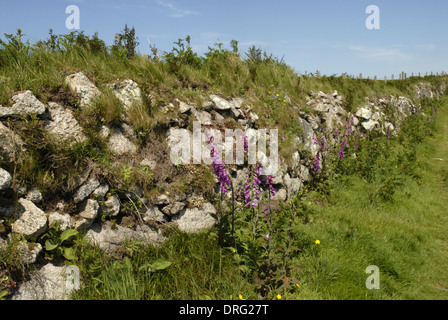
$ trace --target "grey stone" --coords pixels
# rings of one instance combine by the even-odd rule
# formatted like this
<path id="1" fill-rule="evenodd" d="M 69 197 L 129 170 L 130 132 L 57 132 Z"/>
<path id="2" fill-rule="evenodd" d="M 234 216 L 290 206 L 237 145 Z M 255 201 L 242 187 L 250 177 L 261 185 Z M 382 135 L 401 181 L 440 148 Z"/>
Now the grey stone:
<path id="1" fill-rule="evenodd" d="M 314 143 L 313 137 L 315 137 L 315 134 L 311 126 L 306 120 L 299 118 L 300 121 L 303 129 L 303 133 L 304 147 L 308 150 L 314 155 L 316 154 L 318 150 L 318 146 Z"/>
<path id="2" fill-rule="evenodd" d="M 40 236 L 42 234 L 47 230 L 47 218 L 44 212 L 40 208 L 36 207 L 34 203 L 28 200 L 21 198 L 19 201 L 19 219 L 15 221 L 12 225 L 12 232 L 22 235 L 27 239 Z"/>
<path id="3" fill-rule="evenodd" d="M 103 125 L 102 125 L 100 129 L 100 130 L 99 134 L 101 138 L 105 139 L 105 138 L 109 137 L 110 133 L 110 129 L 107 126 Z"/>
<path id="4" fill-rule="evenodd" d="M 75 192 L 73 200 L 76 204 L 82 201 L 87 198 L 90 194 L 100 186 L 100 181 L 96 178 L 91 178 L 87 183 L 83 185 Z"/>
<path id="5" fill-rule="evenodd" d="M 23 140 L 16 134 L 10 129 L 4 125 L 0 121 L 0 160 L 7 162 L 12 162 L 20 157 L 21 152 L 25 151 L 24 144 Z"/>
<path id="6" fill-rule="evenodd" d="M 179 100 L 177 100 L 179 104 L 179 112 L 183 114 L 189 112 L 192 107 L 184 102 Z"/>
<path id="7" fill-rule="evenodd" d="M 73 74 L 66 77 L 66 82 L 71 90 L 77 95 L 81 108 L 84 108 L 92 105 L 95 99 L 101 95 L 101 93 L 93 83 L 81 72 Z"/>
<path id="8" fill-rule="evenodd" d="M 232 108 L 232 104 L 227 101 L 224 99 L 216 95 L 210 95 L 210 98 L 214 104 L 214 109 L 219 110 L 229 110 Z"/>
<path id="9" fill-rule="evenodd" d="M 233 98 L 230 102 L 234 108 L 239 109 L 240 109 L 243 102 L 243 99 L 238 97 L 237 98 Z"/>
<path id="10" fill-rule="evenodd" d="M 287 192 L 288 198 L 289 198 L 293 197 L 296 193 L 300 191 L 300 190 L 303 185 L 299 178 L 291 178 L 287 173 L 284 177 L 284 184 L 287 190 Z"/>
<path id="11" fill-rule="evenodd" d="M 182 232 L 191 233 L 195 233 L 199 232 L 204 229 L 212 227 L 215 225 L 216 221 L 210 214 L 216 214 L 216 210 L 213 205 L 207 202 L 196 208 L 191 208 L 183 209 L 178 215 L 173 217 L 173 221 L 175 221 Z"/>
<path id="12" fill-rule="evenodd" d="M 82 218 L 89 220 L 94 220 L 97 218 L 99 210 L 99 205 L 97 201 L 92 199 L 86 199 L 80 206 L 80 211 L 79 216 Z"/>
<path id="13" fill-rule="evenodd" d="M 62 232 L 66 230 L 71 229 L 73 228 L 73 224 L 71 216 L 68 214 L 62 214 L 58 212 L 53 212 L 49 214 L 48 219 L 49 226 L 50 226 L 57 223 L 59 226 L 59 230 Z"/>
<path id="14" fill-rule="evenodd" d="M 231 117 L 236 118 L 234 119 L 240 118 L 244 117 L 243 116 L 242 112 L 234 107 L 233 106 L 230 110 L 230 113 Z"/>
<path id="15" fill-rule="evenodd" d="M 142 213 L 142 219 L 146 222 L 154 221 L 159 223 L 163 223 L 167 221 L 169 221 L 168 220 L 167 216 L 162 213 L 159 209 L 158 206 L 150 206 L 146 211 Z"/>
<path id="16" fill-rule="evenodd" d="M 0 107 L 0 117 L 3 117 L 11 115 L 22 115 L 35 114 L 40 115 L 45 112 L 45 105 L 38 100 L 33 94 L 30 90 L 24 92 L 16 95 L 11 98 L 14 102 L 13 107 Z"/>
<path id="17" fill-rule="evenodd" d="M 153 160 L 154 159 L 145 158 L 140 162 L 140 166 L 149 167 L 150 167 L 152 171 L 153 170 L 155 169 L 157 165 L 157 161 Z"/>
<path id="18" fill-rule="evenodd" d="M 41 244 L 37 243 L 20 242 L 17 246 L 16 248 L 19 255 L 20 259 L 23 264 L 32 264 L 36 262 L 38 255 L 42 252 L 42 248 Z"/>
<path id="19" fill-rule="evenodd" d="M 171 216 L 175 215 L 181 211 L 185 207 L 185 203 L 181 202 L 175 202 L 167 205 L 162 209 L 163 213 L 169 216 Z"/>
<path id="20" fill-rule="evenodd" d="M 386 121 L 385 123 L 384 121 L 384 128 L 385 130 L 389 129 L 390 131 L 394 131 L 395 129 L 394 125 L 391 123 Z"/>
<path id="21" fill-rule="evenodd" d="M 6 250 L 8 246 L 8 241 L 3 239 L 0 236 L 0 250 Z"/>
<path id="22" fill-rule="evenodd" d="M 367 131 L 371 131 L 380 124 L 377 122 L 379 121 L 369 120 L 361 123 L 362 127 Z"/>
<path id="23" fill-rule="evenodd" d="M 0 191 L 3 191 L 7 189 L 11 186 L 12 180 L 12 178 L 9 172 L 1 168 L 0 169 Z"/>
<path id="24" fill-rule="evenodd" d="M 308 167 L 304 166 L 305 165 L 300 165 L 300 169 L 299 178 L 300 178 L 302 182 L 308 182 L 310 180 L 309 175 L 309 171 Z"/>
<path id="25" fill-rule="evenodd" d="M 316 106 L 315 104 L 314 110 L 318 112 L 328 112 L 330 108 L 330 105 L 329 104 L 319 103 Z"/>
<path id="26" fill-rule="evenodd" d="M 224 121 L 225 119 L 222 115 L 215 111 L 213 111 L 212 116 L 213 119 L 217 121 Z"/>
<path id="27" fill-rule="evenodd" d="M 96 188 L 93 192 L 93 194 L 96 198 L 101 199 L 105 197 L 110 188 L 108 184 L 101 184 L 100 186 Z"/>
<path id="28" fill-rule="evenodd" d="M 274 176 L 272 180 L 272 184 L 275 185 L 282 185 L 283 183 L 282 171 L 281 173 L 280 171 L 278 172 Z"/>
<path id="29" fill-rule="evenodd" d="M 121 131 L 131 137 L 135 137 L 135 133 L 133 127 L 129 125 L 126 123 L 122 122 L 120 125 L 120 127 Z"/>
<path id="30" fill-rule="evenodd" d="M 212 119 L 210 113 L 209 113 L 206 111 L 197 110 L 196 108 L 192 107 L 191 110 L 192 112 L 196 118 L 201 124 L 202 125 L 212 125 Z"/>
<path id="31" fill-rule="evenodd" d="M 125 110 L 129 110 L 133 106 L 137 104 L 142 104 L 143 102 L 141 96 L 141 91 L 137 83 L 130 79 L 126 79 L 121 82 L 108 85 L 108 87 L 112 90 L 115 95 L 121 102 Z"/>
<path id="32" fill-rule="evenodd" d="M 119 214 L 120 210 L 120 201 L 118 196 L 116 195 L 111 195 L 104 203 L 104 207 L 103 212 L 106 216 L 113 217 L 117 216 Z"/>
<path id="33" fill-rule="evenodd" d="M 164 205 L 169 204 L 170 201 L 169 200 L 168 196 L 164 194 L 160 195 L 156 198 L 156 199 L 154 203 L 157 205 Z"/>
<path id="34" fill-rule="evenodd" d="M 381 117 L 379 112 L 375 112 L 374 114 L 373 112 L 371 119 L 375 121 L 381 120 L 380 119 Z"/>
<path id="35" fill-rule="evenodd" d="M 81 127 L 70 109 L 65 108 L 58 104 L 53 102 L 49 102 L 48 107 L 48 112 L 44 123 L 44 127 L 51 133 L 56 137 L 65 141 L 76 142 L 80 142 L 85 141 L 86 137 L 83 132 Z"/>
<path id="36" fill-rule="evenodd" d="M 137 152 L 137 146 L 127 138 L 125 137 L 120 129 L 116 128 L 110 138 L 109 143 L 108 145 L 112 152 L 113 152 L 117 155 L 122 155 L 127 153 L 132 154 Z"/>
<path id="37" fill-rule="evenodd" d="M 251 113 L 250 111 L 249 116 L 251 120 L 251 121 L 255 122 L 259 120 L 259 119 L 258 115 L 252 112 Z"/>
<path id="38" fill-rule="evenodd" d="M 244 127 L 246 126 L 248 122 L 247 119 L 238 119 L 238 123 L 242 126 Z"/>
<path id="39" fill-rule="evenodd" d="M 90 243 L 98 245 L 99 247 L 107 252 L 110 252 L 121 246 L 126 240 L 132 240 L 156 246 L 162 243 L 166 238 L 162 236 L 160 232 L 153 230 L 147 226 L 140 226 L 135 230 L 118 225 L 112 229 L 111 224 L 107 222 L 102 224 L 98 223 L 93 224 L 86 234 L 86 238 Z"/>
<path id="40" fill-rule="evenodd" d="M 287 197 L 287 191 L 285 189 L 281 189 L 277 191 L 276 191 L 274 199 L 277 200 L 282 201 L 286 201 Z"/>
<path id="41" fill-rule="evenodd" d="M 39 270 L 32 273 L 31 275 L 31 279 L 22 284 L 12 298 L 12 300 L 68 300 L 72 290 L 66 285 L 67 276 L 66 272 L 68 271 L 65 266 L 58 266 L 48 263 Z"/>
<path id="42" fill-rule="evenodd" d="M 81 203 L 79 217 L 80 218 L 76 220 L 74 225 L 75 229 L 76 229 L 84 231 L 91 226 L 94 221 L 97 217 L 99 213 L 99 205 L 97 201 L 92 199 L 88 199 Z"/>
<path id="43" fill-rule="evenodd" d="M 365 119 L 366 120 L 370 120 L 372 115 L 372 114 L 371 110 L 368 109 L 363 107 L 358 110 L 355 115 L 359 118 Z"/>
<path id="44" fill-rule="evenodd" d="M 43 197 L 41 192 L 36 188 L 33 188 L 33 189 L 29 191 L 25 197 L 25 199 L 29 200 L 36 204 L 38 204 L 42 201 Z"/>

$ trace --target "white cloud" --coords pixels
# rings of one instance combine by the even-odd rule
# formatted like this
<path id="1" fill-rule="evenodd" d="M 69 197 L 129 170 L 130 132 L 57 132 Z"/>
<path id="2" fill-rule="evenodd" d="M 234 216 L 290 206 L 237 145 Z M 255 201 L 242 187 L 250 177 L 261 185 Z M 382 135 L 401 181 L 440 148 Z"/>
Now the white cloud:
<path id="1" fill-rule="evenodd" d="M 372 60 L 387 62 L 400 62 L 404 60 L 410 60 L 411 56 L 403 52 L 399 49 L 395 48 L 381 48 L 357 46 L 349 46 L 349 49 L 357 53 L 358 57 L 367 59 Z"/>
<path id="2" fill-rule="evenodd" d="M 197 15 L 198 13 L 194 11 L 183 9 L 178 8 L 171 3 L 167 2 L 163 0 L 156 0 L 156 3 L 160 6 L 167 8 L 168 8 L 171 13 L 170 14 L 171 17 L 178 18 L 183 17 L 189 15 Z"/>
<path id="3" fill-rule="evenodd" d="M 270 43 L 265 41 L 253 40 L 254 41 L 250 41 L 240 42 L 239 45 L 242 46 L 248 46 L 265 47 L 269 47 L 271 45 Z"/>

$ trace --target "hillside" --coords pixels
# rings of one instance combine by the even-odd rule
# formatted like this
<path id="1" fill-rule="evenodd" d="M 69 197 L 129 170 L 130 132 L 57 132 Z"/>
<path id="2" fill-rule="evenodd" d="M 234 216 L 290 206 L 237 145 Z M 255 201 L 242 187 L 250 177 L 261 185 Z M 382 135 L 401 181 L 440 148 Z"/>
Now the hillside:
<path id="1" fill-rule="evenodd" d="M 192 51 L 188 37 L 175 43 L 173 51 L 160 56 L 154 47 L 154 57 L 135 54 L 131 41 L 108 48 L 96 35 L 90 37 L 80 33 L 55 36 L 35 44 L 23 43 L 21 31 L 0 44 L 0 297 L 11 299 L 199 299 L 241 299 L 312 299 L 415 298 L 413 269 L 427 270 L 426 260 L 436 259 L 441 247 L 430 245 L 434 232 L 442 234 L 447 221 L 443 211 L 446 194 L 446 154 L 431 138 L 445 137 L 447 75 L 391 81 L 299 75 L 284 62 L 253 47 L 246 53 L 239 53 L 236 41 L 230 51 L 219 44 L 202 57 Z M 418 276 L 430 299 L 446 297 L 447 277 L 440 278 L 439 289 L 434 289 L 434 272 Z M 382 273 L 382 287 L 378 291 L 365 289 L 365 268 L 376 264 Z M 71 265 L 80 273 L 80 290 L 66 287 L 63 275 Z M 206 163 L 210 148 L 205 129 L 215 129 L 214 141 L 218 146 L 210 161 Z M 243 152 L 242 163 L 223 163 L 224 155 L 238 153 L 238 144 Z M 191 137 L 191 157 L 177 161 Z M 258 134 L 268 147 L 253 155 Z M 260 174 L 277 155 L 275 172 Z M 245 134 L 225 142 L 225 130 Z M 198 120 L 201 140 L 194 146 Z M 203 151 L 196 164 L 194 150 Z M 51 281 L 62 284 L 56 288 L 48 285 Z M 278 154 L 270 153 L 278 144 Z M 223 145 L 215 134 L 222 134 Z"/>

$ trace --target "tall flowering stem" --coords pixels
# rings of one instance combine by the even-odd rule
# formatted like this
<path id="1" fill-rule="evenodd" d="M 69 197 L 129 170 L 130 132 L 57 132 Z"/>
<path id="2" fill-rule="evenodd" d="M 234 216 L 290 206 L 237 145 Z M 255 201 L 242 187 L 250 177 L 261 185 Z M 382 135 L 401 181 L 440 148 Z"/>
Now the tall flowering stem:
<path id="1" fill-rule="evenodd" d="M 227 173 L 226 167 L 222 159 L 219 155 L 219 150 L 216 145 L 214 141 L 213 137 L 209 137 L 210 153 L 211 159 L 212 161 L 213 171 L 218 180 L 220 184 L 221 196 L 220 209 L 221 213 L 220 222 L 220 227 L 222 227 L 223 214 L 221 205 L 223 193 L 227 194 L 228 191 L 227 186 L 230 186 L 231 190 L 232 198 L 232 229 L 231 231 L 233 239 L 235 218 L 234 214 L 235 210 L 234 205 L 235 202 L 233 184 L 229 177 Z"/>
<path id="2" fill-rule="evenodd" d="M 220 184 L 220 189 L 225 193 L 229 192 L 228 191 L 226 187 L 231 185 L 231 182 L 226 170 L 226 166 L 223 163 L 222 159 L 219 155 L 219 151 L 216 145 L 215 145 L 213 137 L 210 137 L 209 139 L 211 154 L 211 158 L 212 162 L 213 170 Z"/>
<path id="3" fill-rule="evenodd" d="M 314 165 L 314 170 L 315 172 L 319 172 L 322 168 L 321 164 L 322 162 L 319 155 L 326 145 L 326 141 L 324 136 L 323 136 L 320 141 L 314 137 L 313 138 L 314 144 L 318 146 L 318 149 L 315 156 Z"/>

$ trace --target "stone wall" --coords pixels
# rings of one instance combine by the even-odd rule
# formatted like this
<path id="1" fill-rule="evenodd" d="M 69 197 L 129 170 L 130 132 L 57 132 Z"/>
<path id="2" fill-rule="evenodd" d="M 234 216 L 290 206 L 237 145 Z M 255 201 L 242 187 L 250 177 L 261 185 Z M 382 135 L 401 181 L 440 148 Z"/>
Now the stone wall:
<path id="1" fill-rule="evenodd" d="M 205 195 L 197 193 L 163 193 L 147 199 L 139 185 L 134 186 L 124 193 L 114 193 L 115 186 L 107 183 L 100 172 L 90 169 L 80 173 L 72 188 L 72 199 L 70 203 L 59 202 L 54 210 L 44 211 L 41 205 L 44 190 L 28 189 L 16 185 L 13 191 L 13 173 L 0 168 L 0 194 L 4 200 L 10 194 L 10 201 L 3 200 L 0 205 L 0 246 L 6 246 L 15 235 L 21 236 L 23 243 L 23 264 L 34 264 L 43 251 L 38 239 L 48 230 L 51 224 L 58 221 L 62 231 L 73 228 L 86 232 L 87 238 L 107 251 L 113 251 L 128 238 L 157 245 L 166 240 L 162 230 L 165 225 L 176 225 L 183 232 L 195 232 L 214 226 L 216 222 L 212 215 L 218 210 Z M 324 134 L 331 144 L 334 130 L 343 126 L 351 119 L 352 129 L 362 135 L 372 131 L 393 134 L 407 117 L 420 111 L 419 101 L 413 101 L 409 98 L 400 96 L 377 97 L 366 99 L 365 103 L 352 114 L 344 109 L 344 98 L 337 91 L 327 92 L 311 92 L 306 101 L 306 107 L 313 111 L 309 114 L 303 111 L 305 106 L 291 105 L 296 111 L 297 119 L 303 130 L 293 138 L 294 144 L 290 159 L 280 159 L 280 165 L 273 181 L 277 201 L 284 201 L 292 197 L 312 179 L 313 163 L 312 159 L 319 151 L 314 139 Z M 71 144 L 84 141 L 86 137 L 71 108 L 51 101 L 46 106 L 36 98 L 30 90 L 12 96 L 13 106 L 0 106 L 0 160 L 4 163 L 13 163 L 19 154 L 26 156 L 27 147 L 21 137 L 6 125 L 8 118 L 14 115 L 34 115 L 43 121 L 43 127 L 52 135 L 58 139 L 67 141 Z M 170 122 L 173 126 L 166 131 L 166 148 L 172 146 L 171 135 L 174 129 L 182 129 L 191 134 L 187 124 L 192 120 L 200 121 L 203 126 L 225 129 L 225 119 L 232 118 L 246 132 L 257 128 L 260 117 L 243 98 L 225 99 L 212 93 L 200 107 L 177 99 L 168 105 L 161 108 L 160 112 L 173 115 Z M 103 125 L 100 134 L 107 141 L 112 154 L 137 159 L 139 166 L 157 170 L 161 160 L 159 156 L 142 150 L 137 143 L 136 134 L 130 124 L 124 121 L 113 129 Z M 102 92 L 83 74 L 78 72 L 65 78 L 69 87 L 77 97 L 81 108 L 88 108 Z M 141 93 L 138 84 L 128 79 L 108 86 L 128 111 L 135 104 L 142 103 Z M 142 203 L 137 209 L 138 223 L 133 226 L 122 225 L 113 228 L 109 219 L 122 215 L 123 202 Z M 233 165 L 228 168 L 235 190 L 242 190 L 249 174 L 248 165 Z M 437 98 L 447 89 L 431 87 L 428 83 L 421 83 L 414 88 L 418 98 Z M 49 264 L 42 268 L 45 275 L 49 273 L 57 277 L 61 276 L 60 268 Z M 16 299 L 33 296 L 22 289 L 17 295 Z M 76 208 L 76 214 L 68 214 L 66 210 L 68 206 Z M 386 116 L 385 107 L 392 107 L 394 113 Z M 14 220 L 10 226 L 5 225 L 8 218 Z M 29 283 L 22 288 L 34 287 Z M 17 202 L 11 200 L 17 198 Z"/>

